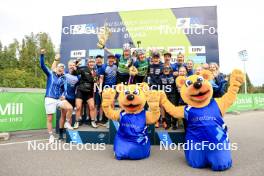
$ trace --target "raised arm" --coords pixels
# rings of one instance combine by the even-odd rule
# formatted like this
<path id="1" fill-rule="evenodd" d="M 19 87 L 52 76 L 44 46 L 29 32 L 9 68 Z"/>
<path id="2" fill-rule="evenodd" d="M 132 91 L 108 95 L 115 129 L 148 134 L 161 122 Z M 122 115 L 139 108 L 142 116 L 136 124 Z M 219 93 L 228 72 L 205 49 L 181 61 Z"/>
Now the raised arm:
<path id="1" fill-rule="evenodd" d="M 160 93 L 160 104 L 164 107 L 165 111 L 175 118 L 180 118 L 178 119 L 184 118 L 184 106 L 176 106 L 174 105 L 168 100 L 166 95 L 164 91 L 159 91 Z"/>
<path id="2" fill-rule="evenodd" d="M 159 120 L 160 116 L 160 108 L 159 104 L 160 98 L 160 93 L 157 91 L 152 90 L 152 91 L 147 92 L 146 95 L 147 101 L 149 108 L 149 109 L 146 113 L 146 123 L 149 124 L 153 124 Z"/>
<path id="3" fill-rule="evenodd" d="M 108 48 L 104 47 L 104 50 L 108 53 L 112 55 L 114 55 Z"/>
<path id="4" fill-rule="evenodd" d="M 47 76 L 51 75 L 51 71 L 45 64 L 45 55 L 44 57 L 45 53 L 45 49 L 41 49 L 40 54 L 40 64 L 41 68 Z"/>
<path id="5" fill-rule="evenodd" d="M 55 58 L 52 64 L 51 69 L 52 71 L 56 71 L 56 68 L 60 61 L 60 54 L 56 54 L 55 57 Z"/>
<path id="6" fill-rule="evenodd" d="M 116 92 L 114 89 L 110 88 L 106 89 L 105 89 L 102 94 L 102 108 L 107 118 L 114 120 L 119 120 L 120 116 L 120 110 L 114 110 L 114 109 L 113 105 Z"/>
<path id="7" fill-rule="evenodd" d="M 217 98 L 215 99 L 220 109 L 222 115 L 226 114 L 225 113 L 231 105 L 235 102 L 237 95 L 238 92 L 240 87 L 244 82 L 245 80 L 245 76 L 242 71 L 236 69 L 232 71 L 230 78 L 230 85 L 228 89 L 227 93 L 224 94 L 221 98 Z"/>

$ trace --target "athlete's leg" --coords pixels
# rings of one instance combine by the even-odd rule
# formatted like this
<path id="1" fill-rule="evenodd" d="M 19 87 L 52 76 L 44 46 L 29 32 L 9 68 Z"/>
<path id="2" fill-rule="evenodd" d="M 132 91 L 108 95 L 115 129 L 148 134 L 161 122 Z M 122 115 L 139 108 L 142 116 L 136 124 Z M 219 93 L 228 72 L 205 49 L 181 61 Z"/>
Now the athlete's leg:
<path id="1" fill-rule="evenodd" d="M 76 121 L 79 121 L 81 119 L 82 107 L 83 100 L 79 98 L 76 98 Z"/>
<path id="2" fill-rule="evenodd" d="M 68 101 L 64 100 L 60 103 L 59 107 L 61 108 L 61 109 L 66 111 L 66 118 L 67 122 L 71 123 L 70 122 L 72 117 L 73 107 L 72 106 Z"/>
<path id="3" fill-rule="evenodd" d="M 91 123 L 93 127 L 97 127 L 96 122 L 95 124 L 96 112 L 95 104 L 93 96 L 91 99 L 90 97 L 87 101 L 87 104 L 89 108 L 90 117 L 91 119 Z"/>
<path id="4" fill-rule="evenodd" d="M 47 129 L 49 134 L 52 134 L 52 122 L 53 114 L 47 114 Z"/>

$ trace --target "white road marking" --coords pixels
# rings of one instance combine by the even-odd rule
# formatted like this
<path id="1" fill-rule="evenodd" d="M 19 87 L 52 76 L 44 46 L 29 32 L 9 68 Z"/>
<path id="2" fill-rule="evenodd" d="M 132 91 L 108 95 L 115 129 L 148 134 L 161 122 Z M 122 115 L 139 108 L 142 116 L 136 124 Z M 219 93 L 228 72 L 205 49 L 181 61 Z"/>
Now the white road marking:
<path id="1" fill-rule="evenodd" d="M 32 140 L 26 141 L 16 142 L 6 143 L 0 144 L 0 146 L 12 145 L 16 144 L 20 144 L 32 142 L 36 141 L 37 142 L 43 141 L 47 141 L 50 139 L 41 139 L 37 140 Z M 56 137 L 55 139 L 57 139 Z"/>

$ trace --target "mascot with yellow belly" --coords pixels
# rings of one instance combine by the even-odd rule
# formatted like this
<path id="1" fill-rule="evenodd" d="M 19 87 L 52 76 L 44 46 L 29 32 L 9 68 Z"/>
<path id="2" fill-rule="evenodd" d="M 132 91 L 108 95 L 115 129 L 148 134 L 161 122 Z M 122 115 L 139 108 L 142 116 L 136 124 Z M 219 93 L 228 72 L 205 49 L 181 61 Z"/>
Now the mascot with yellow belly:
<path id="1" fill-rule="evenodd" d="M 104 90 L 102 96 L 103 100 L 102 105 L 103 110 L 105 114 L 108 118 L 119 122 L 119 128 L 115 137 L 114 144 L 114 152 L 116 159 L 120 160 L 125 159 L 129 159 L 134 160 L 143 159 L 149 157 L 150 153 L 150 141 L 147 132 L 147 124 L 153 124 L 159 119 L 160 115 L 159 100 L 160 102 L 160 93 L 157 91 L 149 91 L 147 84 L 142 83 L 144 84 L 138 85 L 133 84 L 129 85 L 125 85 L 121 84 L 117 85 L 116 90 L 112 89 L 112 88 Z M 118 101 L 120 108 L 119 110 L 115 110 L 113 106 L 114 98 L 115 100 L 116 91 L 119 93 L 118 97 Z M 147 112 L 144 108 L 147 101 L 149 108 Z"/>
<path id="2" fill-rule="evenodd" d="M 230 76 L 230 85 L 226 93 L 220 98 L 212 98 L 213 90 L 209 81 L 210 79 L 210 75 L 208 71 L 204 71 L 201 75 L 193 75 L 189 77 L 178 77 L 176 81 L 177 86 L 181 87 L 180 92 L 183 101 L 188 105 L 184 106 L 174 106 L 167 98 L 164 92 L 161 95 L 161 104 L 169 114 L 176 118 L 184 118 L 186 122 L 185 130 L 186 130 L 185 142 L 190 144 L 190 148 L 185 150 L 185 157 L 189 165 L 194 168 L 202 168 L 209 167 L 215 171 L 220 171 L 229 169 L 232 165 L 230 145 L 228 136 L 227 127 L 223 120 L 223 116 L 236 99 L 236 97 L 240 87 L 244 81 L 244 74 L 239 70 L 234 70 Z"/>

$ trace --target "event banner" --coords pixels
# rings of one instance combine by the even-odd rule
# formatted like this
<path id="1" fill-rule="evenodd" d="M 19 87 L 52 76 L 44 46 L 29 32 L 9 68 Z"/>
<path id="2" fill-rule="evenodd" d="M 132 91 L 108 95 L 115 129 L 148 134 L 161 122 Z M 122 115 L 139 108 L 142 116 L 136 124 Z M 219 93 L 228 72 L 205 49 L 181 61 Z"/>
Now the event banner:
<path id="1" fill-rule="evenodd" d="M 128 44 L 134 49 L 139 47 L 147 50 L 156 49 L 165 50 L 172 53 L 172 62 L 175 62 L 176 55 L 180 52 L 185 55 L 186 60 L 192 59 L 194 63 L 199 64 L 206 62 L 219 62 L 217 25 L 217 11 L 216 6 L 206 6 L 204 7 L 193 7 L 166 9 L 144 10 L 133 11 L 115 12 L 93 14 L 69 16 L 64 16 L 62 20 L 61 51 L 62 62 L 66 63 L 71 58 L 82 58 L 82 64 L 85 64 L 85 59 L 89 57 L 93 57 L 99 54 L 105 56 L 107 55 L 104 49 L 99 49 L 97 46 L 99 36 L 103 33 L 105 28 L 106 28 L 112 33 L 106 43 L 106 47 L 112 50 L 113 54 L 122 53 L 123 44 Z"/>
<path id="2" fill-rule="evenodd" d="M 25 93 L 9 92 L 11 93 L 5 92 L 7 93 L 0 93 L 0 132 L 3 131 L 15 131 L 20 130 L 37 129 L 46 128 L 46 118 L 44 106 L 44 94 L 42 93 Z"/>
<path id="3" fill-rule="evenodd" d="M 258 109 L 264 109 L 264 94 L 258 93 L 260 94 L 239 94 L 237 97 L 237 99 L 233 105 L 229 108 L 228 112 L 237 111 L 244 111 Z"/>

